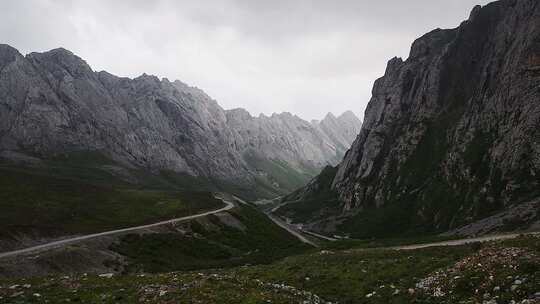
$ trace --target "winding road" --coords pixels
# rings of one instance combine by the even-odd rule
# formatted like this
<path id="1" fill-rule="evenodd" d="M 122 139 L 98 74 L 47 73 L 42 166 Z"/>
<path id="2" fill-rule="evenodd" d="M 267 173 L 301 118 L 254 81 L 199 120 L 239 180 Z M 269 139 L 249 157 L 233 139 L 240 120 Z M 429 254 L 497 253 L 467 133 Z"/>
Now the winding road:
<path id="1" fill-rule="evenodd" d="M 480 237 L 459 239 L 428 243 L 421 243 L 398 246 L 379 247 L 376 249 L 403 250 L 411 250 L 432 247 L 457 246 L 473 243 L 492 241 L 512 239 L 524 235 L 540 236 L 540 232 L 523 232 L 521 233 L 514 233 L 491 235 L 482 236 Z M 283 228 L 303 242 L 311 245 L 315 247 L 320 247 L 319 245 L 305 237 L 304 234 L 328 241 L 337 241 L 338 239 L 326 236 L 307 230 L 298 230 L 291 225 L 287 224 L 278 217 L 271 214 L 281 206 L 278 206 L 267 213 L 266 213 L 268 217 L 278 225 Z"/>
<path id="2" fill-rule="evenodd" d="M 299 239 L 302 242 L 310 245 L 314 247 L 321 247 L 308 239 L 301 233 L 297 231 L 288 224 L 282 221 L 282 220 L 275 216 L 270 213 L 266 213 L 267 217 L 271 220 L 277 225 L 286 230 L 292 235 Z"/>
<path id="3" fill-rule="evenodd" d="M 109 236 L 129 232 L 136 231 L 169 224 L 180 222 L 210 215 L 226 211 L 233 208 L 234 204 L 220 197 L 216 197 L 224 202 L 226 206 L 219 209 L 183 217 L 140 226 L 126 228 L 114 230 L 98 233 L 86 235 L 65 239 L 44 244 L 22 249 L 0 253 L 0 259 L 5 258 L 12 257 L 24 254 L 33 253 L 57 248 L 82 241 L 105 236 Z"/>
<path id="4" fill-rule="evenodd" d="M 146 229 L 180 222 L 210 215 L 230 210 L 234 207 L 234 204 L 224 198 L 215 196 L 220 199 L 227 205 L 222 208 L 197 214 L 150 224 L 120 229 L 70 238 L 22 249 L 0 253 L 0 259 L 5 258 L 13 257 L 25 254 L 34 253 L 62 247 L 71 244 L 90 239 Z M 445 246 L 456 246 L 470 243 L 510 239 L 515 238 L 521 235 L 540 235 L 540 232 L 530 232 L 528 233 L 520 233 L 495 235 L 472 238 L 453 240 L 439 242 L 407 245 L 403 246 L 386 247 L 387 249 L 396 250 L 411 250 L 430 247 Z M 310 231 L 298 231 L 290 225 L 286 223 L 276 216 L 270 211 L 265 214 L 277 225 L 286 230 L 301 241 L 315 247 L 320 247 L 319 245 L 305 237 L 303 234 L 304 233 L 331 241 L 335 241 L 335 239 L 317 234 Z"/>

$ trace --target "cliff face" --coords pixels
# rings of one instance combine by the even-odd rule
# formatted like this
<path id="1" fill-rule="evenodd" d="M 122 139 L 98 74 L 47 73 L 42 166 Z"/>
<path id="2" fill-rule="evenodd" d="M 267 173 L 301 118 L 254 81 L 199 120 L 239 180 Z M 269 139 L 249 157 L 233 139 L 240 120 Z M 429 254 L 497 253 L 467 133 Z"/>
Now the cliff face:
<path id="1" fill-rule="evenodd" d="M 365 113 L 365 120 L 360 134 L 340 165 L 331 187 L 342 203 L 342 214 L 346 219 L 341 228 L 357 236 L 392 235 L 408 232 L 442 231 L 461 226 L 517 204 L 540 198 L 540 3 L 535 0 L 502 0 L 483 7 L 475 7 L 469 19 L 453 30 L 433 30 L 413 43 L 409 57 L 406 61 L 396 58 L 390 60 L 384 76 L 375 82 L 372 97 Z"/>
<path id="2" fill-rule="evenodd" d="M 178 81 L 173 82 L 144 74 L 136 79 L 122 78 L 103 72 L 94 72 L 82 59 L 63 49 L 23 56 L 15 49 L 6 45 L 0 45 L 0 149 L 5 156 L 7 151 L 18 151 L 40 157 L 46 157 L 80 151 L 97 151 L 126 166 L 157 172 L 164 170 L 220 181 L 248 188 L 257 183 L 264 184 L 266 196 L 283 193 L 301 185 L 328 163 L 336 164 L 346 151 L 341 140 L 335 143 L 325 135 L 315 126 L 294 116 L 286 114 L 255 118 L 240 110 L 226 111 L 202 91 Z M 337 126 L 353 132 L 359 129 L 361 123 L 348 121 Z M 296 176 L 292 186 L 284 177 L 286 172 Z"/>

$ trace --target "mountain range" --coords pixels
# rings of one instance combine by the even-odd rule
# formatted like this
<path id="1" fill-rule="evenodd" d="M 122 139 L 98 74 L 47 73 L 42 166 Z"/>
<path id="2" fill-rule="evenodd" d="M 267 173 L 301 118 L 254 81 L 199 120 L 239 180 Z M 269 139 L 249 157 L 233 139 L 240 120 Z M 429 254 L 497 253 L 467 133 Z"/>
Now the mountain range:
<path id="1" fill-rule="evenodd" d="M 166 171 L 222 187 L 231 187 L 250 198 L 271 197 L 289 192 L 303 185 L 326 165 L 338 163 L 360 130 L 361 122 L 352 112 L 347 112 L 338 117 L 328 114 L 323 120 L 309 122 L 289 113 L 253 116 L 243 109 L 225 110 L 214 100 L 201 90 L 178 81 L 171 81 L 144 74 L 134 79 L 116 76 L 104 71 L 96 72 L 83 60 L 69 51 L 61 48 L 42 53 L 33 53 L 23 56 L 12 46 L 0 45 L 0 154 L 4 160 L 24 162 L 78 153 L 98 153 L 116 163 L 107 170 L 130 179 L 125 168 L 141 170 L 155 174 Z"/>

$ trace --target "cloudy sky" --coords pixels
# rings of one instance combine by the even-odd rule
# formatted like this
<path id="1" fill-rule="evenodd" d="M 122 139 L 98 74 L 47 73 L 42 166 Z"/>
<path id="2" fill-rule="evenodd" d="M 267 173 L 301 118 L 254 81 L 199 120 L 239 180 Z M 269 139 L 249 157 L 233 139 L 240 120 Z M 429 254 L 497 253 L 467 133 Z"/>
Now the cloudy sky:
<path id="1" fill-rule="evenodd" d="M 340 113 L 350 109 L 361 117 L 370 98 L 373 81 L 384 73 L 386 62 L 395 55 L 406 59 L 412 40 L 437 27 L 446 28 L 454 27 L 467 18 L 474 4 L 487 4 L 487 0 L 279 0 L 92 0 L 28 0 L 6 1 L 0 3 L 0 43 L 7 43 L 24 53 L 47 50 L 61 46 L 72 51 L 84 59 L 96 70 L 105 70 L 120 76 L 136 77 L 144 72 L 173 80 L 177 79 L 203 89 L 225 108 L 244 107 L 253 114 L 288 111 L 307 119 L 321 119 L 326 112 Z"/>

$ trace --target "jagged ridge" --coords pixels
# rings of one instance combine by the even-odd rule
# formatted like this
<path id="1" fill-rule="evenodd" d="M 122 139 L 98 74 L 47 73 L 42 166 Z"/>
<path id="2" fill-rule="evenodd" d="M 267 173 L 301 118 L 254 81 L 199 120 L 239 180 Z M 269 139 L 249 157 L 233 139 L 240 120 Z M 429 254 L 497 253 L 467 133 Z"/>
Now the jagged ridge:
<path id="1" fill-rule="evenodd" d="M 32 53 L 23 57 L 15 48 L 0 44 L 0 151 L 16 151 L 43 157 L 80 151 L 97 151 L 126 166 L 141 168 L 154 172 L 166 170 L 228 183 L 248 190 L 256 184 L 264 188 L 262 195 L 269 196 L 280 194 L 300 186 L 327 164 L 337 164 L 346 150 L 346 141 L 352 144 L 353 137 L 349 136 L 336 139 L 326 133 L 347 130 L 348 134 L 356 134 L 360 127 L 360 121 L 348 113 L 331 128 L 323 129 L 288 113 L 276 114 L 271 117 L 255 117 L 238 110 L 226 111 L 201 90 L 177 81 L 172 82 L 145 74 L 134 79 L 118 77 L 106 72 L 94 72 L 85 61 L 65 49 L 57 49 L 42 53 Z"/>

